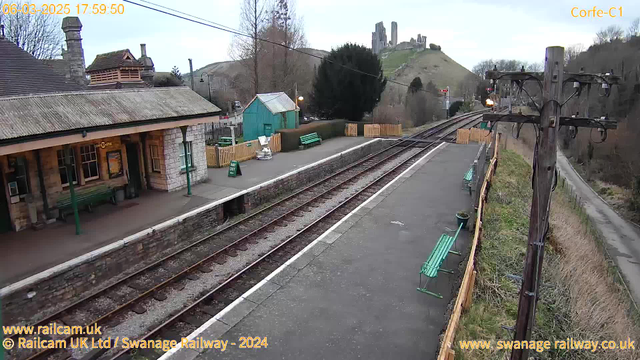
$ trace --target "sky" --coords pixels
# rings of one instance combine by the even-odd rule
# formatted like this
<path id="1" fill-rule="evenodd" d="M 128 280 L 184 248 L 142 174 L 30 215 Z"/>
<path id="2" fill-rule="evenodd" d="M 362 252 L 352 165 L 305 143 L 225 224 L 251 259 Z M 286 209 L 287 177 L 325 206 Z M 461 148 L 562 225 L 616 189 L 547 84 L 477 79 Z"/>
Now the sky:
<path id="1" fill-rule="evenodd" d="M 440 45 L 443 52 L 468 69 L 484 59 L 514 59 L 530 62 L 543 62 L 546 46 L 567 46 L 579 43 L 590 46 L 597 30 L 610 25 L 618 25 L 626 30 L 633 19 L 640 16 L 640 0 L 599 1 L 568 0 L 542 0 L 530 1 L 496 0 L 492 1 L 424 0 L 357 0 L 294 0 L 297 14 L 302 19 L 309 47 L 328 51 L 348 42 L 355 43 L 371 47 L 371 34 L 377 22 L 383 21 L 390 41 L 391 21 L 398 22 L 398 41 L 408 41 L 419 33 L 427 36 L 427 42 Z M 147 53 L 153 60 L 157 71 L 169 71 L 175 65 L 184 73 L 188 73 L 188 58 L 193 58 L 194 70 L 209 63 L 230 60 L 229 51 L 232 34 L 175 18 L 124 2 L 124 14 L 112 15 L 79 15 L 83 28 L 82 33 L 86 65 L 90 64 L 97 54 L 128 48 L 136 57 L 140 57 L 140 43 L 147 43 Z M 189 0 L 183 1 L 153 0 L 154 3 L 237 29 L 239 25 L 241 0 Z M 572 8 L 578 16 L 580 10 L 590 10 L 595 6 L 606 12 L 615 7 L 614 18 L 609 16 L 585 18 L 572 16 Z M 69 0 L 72 10 L 79 1 Z M 120 4 L 119 0 L 101 2 Z"/>

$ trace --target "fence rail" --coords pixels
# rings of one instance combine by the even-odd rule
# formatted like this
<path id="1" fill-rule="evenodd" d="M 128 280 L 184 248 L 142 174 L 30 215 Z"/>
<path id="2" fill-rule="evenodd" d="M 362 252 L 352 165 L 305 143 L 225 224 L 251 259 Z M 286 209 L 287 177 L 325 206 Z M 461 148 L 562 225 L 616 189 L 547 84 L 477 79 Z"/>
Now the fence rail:
<path id="1" fill-rule="evenodd" d="M 442 341 L 437 360 L 454 360 L 455 354 L 452 348 L 458 324 L 463 310 L 468 310 L 471 305 L 476 276 L 475 261 L 476 251 L 482 235 L 482 222 L 484 207 L 488 193 L 488 188 L 491 181 L 497 165 L 498 155 L 498 145 L 500 141 L 500 135 L 496 134 L 494 139 L 488 147 L 493 154 L 483 181 L 481 189 L 479 193 L 478 207 L 476 215 L 475 228 L 472 244 L 464 275 L 446 331 Z"/>
<path id="2" fill-rule="evenodd" d="M 245 161 L 256 157 L 256 151 L 262 150 L 258 140 L 254 140 L 227 147 L 206 146 L 207 167 L 223 167 L 229 165 L 232 160 L 239 161 Z M 269 146 L 273 154 L 281 151 L 281 134 L 273 134 L 270 139 Z"/>

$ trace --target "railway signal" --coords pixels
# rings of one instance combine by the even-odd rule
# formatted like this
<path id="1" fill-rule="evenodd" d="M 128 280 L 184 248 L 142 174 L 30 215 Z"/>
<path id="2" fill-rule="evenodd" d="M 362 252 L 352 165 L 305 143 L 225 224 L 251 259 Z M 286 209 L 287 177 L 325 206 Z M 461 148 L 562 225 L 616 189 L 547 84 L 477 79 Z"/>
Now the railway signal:
<path id="1" fill-rule="evenodd" d="M 587 95 L 592 84 L 598 84 L 607 90 L 618 83 L 619 78 L 610 73 L 604 74 L 564 73 L 564 47 L 547 47 L 546 52 L 544 73 L 521 72 L 500 72 L 495 69 L 486 73 L 486 78 L 493 80 L 493 85 L 502 80 L 508 80 L 522 90 L 525 82 L 532 80 L 540 85 L 542 93 L 542 104 L 536 106 L 540 116 L 525 116 L 521 114 L 484 114 L 483 120 L 493 122 L 531 123 L 538 125 L 532 184 L 533 191 L 527 249 L 519 298 L 518 310 L 515 328 L 514 340 L 519 342 L 531 340 L 531 333 L 535 323 L 535 315 L 541 279 L 545 240 L 549 225 L 549 216 L 551 201 L 551 195 L 556 179 L 556 139 L 557 131 L 561 126 L 598 128 L 604 141 L 608 129 L 614 129 L 618 126 L 615 120 L 589 118 L 587 111 L 585 117 L 561 117 L 561 107 L 575 96 L 580 96 L 583 88 L 587 88 Z M 528 360 L 528 349 L 517 349 L 513 348 L 510 360 Z M 563 86 L 571 82 L 576 90 L 566 101 L 561 99 Z M 610 90 L 605 92 L 605 96 L 610 95 Z M 529 96 L 531 101 L 535 104 L 534 100 Z"/>

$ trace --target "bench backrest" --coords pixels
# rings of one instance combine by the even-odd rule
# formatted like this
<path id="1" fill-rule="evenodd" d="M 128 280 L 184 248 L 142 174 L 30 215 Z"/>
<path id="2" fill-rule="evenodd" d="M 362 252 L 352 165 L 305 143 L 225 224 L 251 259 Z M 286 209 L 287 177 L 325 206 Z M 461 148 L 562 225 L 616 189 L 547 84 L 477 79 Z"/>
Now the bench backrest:
<path id="1" fill-rule="evenodd" d="M 104 192 L 110 191 L 113 189 L 109 185 L 105 184 L 89 187 L 80 187 L 74 189 L 77 197 L 85 197 L 90 196 L 93 194 L 103 193 Z M 56 202 L 59 203 L 64 203 L 69 202 L 71 197 L 70 193 L 66 193 L 59 196 Z"/>
<path id="2" fill-rule="evenodd" d="M 319 138 L 319 137 L 316 132 L 308 134 L 307 134 L 300 137 L 301 140 L 306 141 L 304 140 L 309 140 Z"/>

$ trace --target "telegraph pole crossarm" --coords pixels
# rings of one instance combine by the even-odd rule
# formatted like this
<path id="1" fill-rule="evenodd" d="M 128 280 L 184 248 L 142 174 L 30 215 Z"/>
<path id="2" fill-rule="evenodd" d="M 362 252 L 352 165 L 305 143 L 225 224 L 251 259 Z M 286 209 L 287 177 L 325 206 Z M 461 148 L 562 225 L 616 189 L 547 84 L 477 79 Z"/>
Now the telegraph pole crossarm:
<path id="1" fill-rule="evenodd" d="M 611 73 L 601 74 L 588 74 L 582 70 L 578 73 L 564 73 L 564 49 L 560 47 L 547 47 L 546 52 L 544 73 L 520 71 L 516 72 L 500 72 L 495 68 L 486 72 L 485 78 L 492 81 L 495 88 L 498 81 L 508 81 L 527 93 L 535 105 L 538 115 L 524 115 L 520 113 L 499 113 L 483 114 L 483 120 L 494 124 L 503 122 L 523 124 L 528 123 L 537 125 L 536 148 L 534 153 L 532 186 L 533 191 L 527 247 L 521 287 L 519 294 L 518 312 L 514 329 L 514 340 L 519 342 L 530 341 L 535 322 L 535 316 L 541 281 L 545 242 L 549 224 L 551 196 L 556 178 L 556 140 L 558 130 L 561 126 L 591 128 L 598 128 L 604 141 L 607 129 L 617 129 L 617 122 L 606 117 L 598 118 L 590 118 L 587 111 L 586 116 L 561 116 L 562 107 L 574 97 L 578 99 L 586 87 L 587 98 L 592 85 L 599 85 L 603 90 L 603 96 L 610 96 L 611 86 L 618 84 L 620 78 Z M 538 83 L 542 96 L 542 104 L 537 104 L 524 87 L 526 82 Z M 528 349 L 513 348 L 510 360 L 528 360 Z M 564 86 L 572 83 L 574 91 L 569 97 L 563 100 Z"/>

